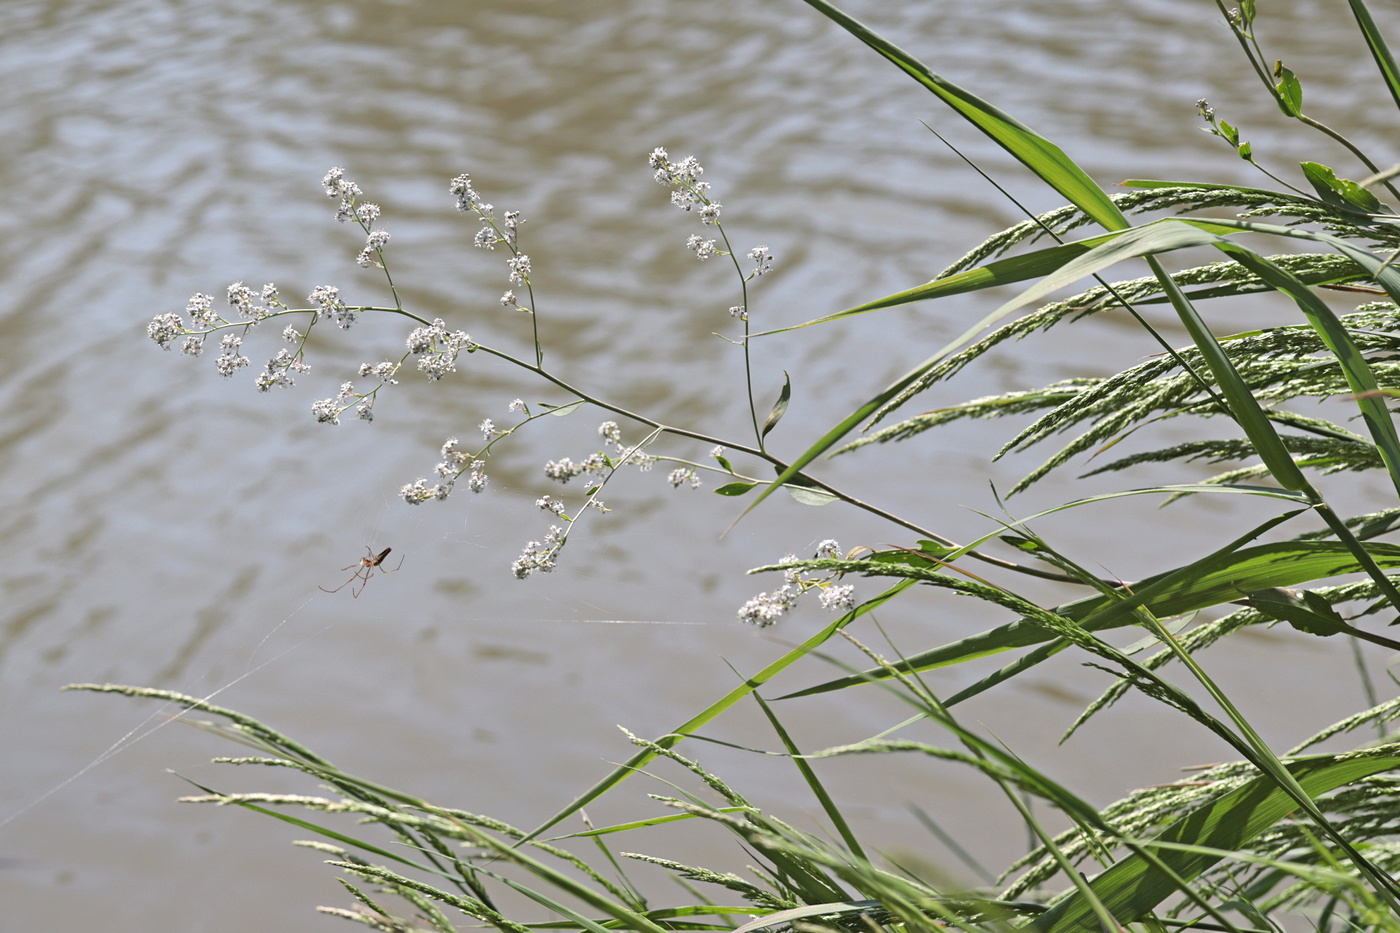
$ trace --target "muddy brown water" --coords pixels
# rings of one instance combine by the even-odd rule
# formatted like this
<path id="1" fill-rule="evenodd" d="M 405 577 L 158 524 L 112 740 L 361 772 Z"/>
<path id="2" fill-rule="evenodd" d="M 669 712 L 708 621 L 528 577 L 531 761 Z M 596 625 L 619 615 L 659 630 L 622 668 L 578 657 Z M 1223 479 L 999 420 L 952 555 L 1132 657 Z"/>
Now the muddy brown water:
<path id="1" fill-rule="evenodd" d="M 1017 214 L 922 128 L 928 120 L 1038 209 L 1055 202 L 923 91 L 799 2 L 185 2 L 11 2 L 0 8 L 0 173 L 7 213 L 0 256 L 0 462 L 5 507 L 0 515 L 0 896 L 7 929 L 221 930 L 321 928 L 312 906 L 347 901 L 317 855 L 286 844 L 305 835 L 248 814 L 174 804 L 192 780 L 227 790 L 312 788 L 275 773 L 209 766 L 239 747 L 159 717 L 153 704 L 58 690 L 66 682 L 142 683 L 204 695 L 268 720 L 349 770 L 437 801 L 533 826 L 630 752 L 615 724 L 644 735 L 663 734 L 735 684 L 734 668 L 753 672 L 827 619 L 812 603 L 761 635 L 734 622 L 735 607 L 771 582 L 741 572 L 832 536 L 846 546 L 908 540 L 861 513 L 774 500 L 720 541 L 738 507 L 705 491 L 671 490 L 661 473 L 625 476 L 551 576 L 516 582 L 507 568 L 526 541 L 543 535 L 541 464 L 594 449 L 594 413 L 530 425 L 492 460 L 489 493 L 408 508 L 397 487 L 431 471 L 445 436 L 471 438 L 483 417 L 505 425 L 511 399 L 559 403 L 566 397 L 478 354 L 437 386 L 410 375 L 382 397 L 374 424 L 318 425 L 308 412 L 359 365 L 399 352 L 403 323 L 374 317 L 311 348 L 312 370 L 295 389 L 258 395 L 249 369 L 222 381 L 212 363 L 159 352 L 144 334 L 149 318 L 235 281 L 276 282 L 290 298 L 332 283 L 355 301 L 384 301 L 382 280 L 352 263 L 360 243 L 319 192 L 324 170 L 340 164 L 383 209 L 394 276 L 411 308 L 507 349 L 528 347 L 524 318 L 500 309 L 504 255 L 472 250 L 473 225 L 454 211 L 447 180 L 464 170 L 499 209 L 522 209 L 550 365 L 625 407 L 740 437 L 747 417 L 727 308 L 737 302 L 731 270 L 687 256 L 694 219 L 671 208 L 644 164 L 651 147 L 700 158 L 739 250 L 766 243 L 779 259 L 751 299 L 756 328 L 798 323 L 923 281 Z M 1310 157 L 1350 171 L 1333 147 L 1283 133 L 1208 3 L 1006 2 L 850 5 L 932 66 L 1053 137 L 1103 183 L 1139 177 L 1256 181 L 1225 147 L 1200 132 L 1193 102 L 1205 95 L 1279 167 Z M 1097 803 L 1228 752 L 1146 701 L 1130 701 L 1062 748 L 1053 741 L 1104 682 L 1066 659 L 964 708 L 964 715 Z M 790 456 L 860 401 L 987 312 L 986 295 L 909 308 L 755 342 L 755 375 L 765 404 L 791 372 L 794 402 L 771 443 Z M 823 762 L 822 775 L 879 847 L 966 874 L 908 815 L 917 804 L 994 868 L 1017 854 L 1025 839 L 1006 807 L 974 774 L 911 757 Z M 831 463 L 831 480 L 956 539 L 985 531 L 989 478 L 1004 490 L 1041 455 L 988 465 L 1010 426 L 965 426 Z M 1362 704 L 1346 647 L 1266 632 L 1210 654 L 1211 666 L 1280 748 Z M 1265 20 L 1267 48 L 1303 75 L 1309 108 L 1391 163 L 1389 105 L 1336 5 L 1302 2 Z M 1049 520 L 1038 528 L 1077 556 L 1128 579 L 1209 549 L 1263 513 L 1254 504 L 1186 503 L 1161 512 L 1134 501 Z M 1006 348 L 918 403 L 926 407 L 1128 365 L 1154 349 L 1132 325 L 1106 318 Z M 893 723 L 902 711 L 873 691 L 779 707 L 805 748 L 851 742 Z M 696 742 L 691 751 L 775 813 L 801 825 L 815 807 L 787 762 Z M 922 593 L 881 616 L 899 646 L 913 651 L 1002 621 L 979 606 Z M 620 846 L 741 871 L 745 859 L 723 840 L 692 830 Z M 318 592 L 345 579 L 336 569 L 389 545 L 405 562 L 356 597 Z M 658 813 L 639 779 L 589 810 L 599 824 Z M 750 746 L 775 746 L 755 709 L 739 708 L 705 732 Z M 1023 514 L 1114 483 L 1074 484 L 1068 474 L 1012 503 Z M 1331 485 L 1350 504 L 1389 501 L 1383 486 L 1350 478 Z M 815 661 L 774 686 L 791 690 L 828 675 Z M 248 341 L 255 367 L 278 346 L 266 333 Z M 975 675 L 954 669 L 929 680 L 949 692 Z M 1166 469 L 1136 476 L 1132 486 L 1182 479 Z M 708 446 L 679 443 L 670 452 L 701 460 Z"/>

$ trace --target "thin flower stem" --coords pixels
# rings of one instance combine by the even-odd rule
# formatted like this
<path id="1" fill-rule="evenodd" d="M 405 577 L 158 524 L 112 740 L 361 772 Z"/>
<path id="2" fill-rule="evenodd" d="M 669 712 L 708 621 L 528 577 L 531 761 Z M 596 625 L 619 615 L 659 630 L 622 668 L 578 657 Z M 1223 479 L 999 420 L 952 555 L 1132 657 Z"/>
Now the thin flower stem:
<path id="1" fill-rule="evenodd" d="M 592 396 L 540 367 L 521 360 L 508 353 L 477 343 L 475 349 L 523 368 L 574 395 L 583 401 L 662 432 L 721 446 L 765 460 L 780 470 L 786 470 L 788 464 L 762 450 L 683 428 L 672 426 Z M 934 532 L 800 472 L 795 478 L 800 478 L 841 501 L 950 548 L 960 549 L 957 543 Z M 1045 579 L 1080 584 L 1078 579 L 1066 574 L 1045 571 L 972 550 L 968 555 L 987 563 L 1020 573 Z"/>
<path id="2" fill-rule="evenodd" d="M 747 279 L 724 229 L 722 224 L 716 222 L 716 226 L 725 244 L 725 249 L 740 279 L 741 293 L 741 317 L 744 333 L 742 345 L 748 402 L 755 438 L 760 450 L 764 448 L 762 431 L 759 426 L 753 381 L 749 337 L 750 333 L 749 304 L 747 289 Z"/>

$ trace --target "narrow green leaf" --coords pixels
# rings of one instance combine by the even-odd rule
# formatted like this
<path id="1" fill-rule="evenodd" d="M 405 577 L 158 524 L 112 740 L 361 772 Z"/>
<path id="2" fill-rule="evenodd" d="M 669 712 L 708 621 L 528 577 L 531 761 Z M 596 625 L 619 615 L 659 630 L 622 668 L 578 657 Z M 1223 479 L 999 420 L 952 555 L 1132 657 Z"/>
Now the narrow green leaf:
<path id="1" fill-rule="evenodd" d="M 1196 845 L 1226 852 L 1239 849 L 1297 809 L 1298 803 L 1268 775 L 1262 775 L 1176 821 L 1156 838 L 1163 843 Z M 1141 920 L 1178 889 L 1176 883 L 1136 853 L 1123 858 L 1091 881 L 1092 893 L 1123 926 Z M 1347 756 L 1322 756 L 1286 762 L 1286 767 L 1308 795 L 1315 797 L 1378 773 L 1400 767 L 1400 754 L 1393 753 Z M 1035 933 L 1099 933 L 1100 928 L 1089 900 L 1077 891 L 1028 924 Z M 1157 856 L 1175 876 L 1190 881 L 1221 860 L 1221 855 L 1164 848 L 1157 849 Z"/>
<path id="2" fill-rule="evenodd" d="M 1161 619 L 1239 600 L 1250 593 L 1274 587 L 1290 587 L 1364 570 L 1344 543 L 1326 541 L 1270 543 L 1241 549 L 1231 556 L 1202 566 L 1200 562 L 1136 582 L 1134 593 L 1148 592 L 1164 581 L 1177 580 L 1144 602 L 1145 608 Z M 1018 620 L 912 656 L 895 668 L 902 672 L 919 672 L 964 663 L 1011 650 L 1049 642 L 1052 636 L 1026 620 Z M 1055 607 L 1052 611 L 1080 623 L 1126 601 L 1095 595 Z M 888 672 L 876 667 L 859 675 L 837 679 L 786 695 L 782 699 L 822 693 L 888 677 Z M 1400 569 L 1400 546 L 1374 543 L 1366 547 L 1375 561 L 1386 570 Z M 1131 614 L 1121 612 L 1084 626 L 1091 632 L 1131 623 Z"/>
<path id="3" fill-rule="evenodd" d="M 1309 490 L 1309 484 L 1279 437 L 1273 424 L 1208 327 L 1178 286 L 1152 256 L 1148 261 L 1203 357 L 1228 405 L 1230 414 L 1245 433 L 1274 479 L 1287 490 Z"/>
<path id="4" fill-rule="evenodd" d="M 1216 246 L 1268 283 L 1293 299 L 1323 342 L 1336 358 L 1356 398 L 1356 404 L 1386 466 L 1396 490 L 1400 493 L 1400 439 L 1384 398 L 1378 394 L 1379 385 L 1373 372 L 1348 332 L 1328 306 L 1309 288 L 1289 273 L 1261 256 L 1223 238 Z"/>
<path id="5" fill-rule="evenodd" d="M 709 722 L 757 689 L 773 677 L 823 644 L 838 631 L 854 620 L 877 609 L 913 585 L 914 581 L 900 581 L 885 591 L 835 620 L 801 644 L 769 665 L 702 711 L 657 740 L 657 744 L 667 748 L 674 747 L 695 730 Z M 656 757 L 655 751 L 643 749 L 587 790 L 574 801 L 514 845 L 523 845 L 612 789 Z"/>
<path id="6" fill-rule="evenodd" d="M 844 816 L 797 745 L 770 706 L 756 691 L 753 696 L 783 744 L 792 762 L 797 769 L 850 852 L 858 858 L 865 859 L 866 855 L 857 836 L 851 829 Z"/>
<path id="7" fill-rule="evenodd" d="M 1131 224 L 1104 191 L 1057 146 L 987 102 L 931 71 L 924 63 L 824 0 L 805 1 L 923 85 L 1030 169 L 1038 177 L 1108 230 L 1122 230 Z M 915 379 L 931 364 L 927 362 L 839 423 L 780 474 L 778 483 L 784 483 L 828 449 Z M 752 511 L 773 491 L 770 486 L 742 514 Z"/>
<path id="8" fill-rule="evenodd" d="M 838 312 L 797 325 L 756 333 L 752 337 L 767 336 L 796 330 L 900 305 L 1002 286 L 1041 277 L 1061 268 L 1065 263 L 1113 237 L 1112 233 L 1041 249 L 1028 253 L 991 262 L 986 265 L 951 275 Z"/>
<path id="9" fill-rule="evenodd" d="M 930 70 L 928 66 L 825 0 L 805 0 L 813 7 L 890 61 L 933 93 L 1025 165 L 1037 176 L 1106 229 L 1115 230 L 1129 226 L 1127 219 L 1101 188 L 1057 146 L 991 104 Z"/>
<path id="10" fill-rule="evenodd" d="M 1349 0 L 1351 9 L 1374 60 L 1397 106 L 1400 107 L 1400 71 L 1383 37 L 1377 28 L 1363 0 Z"/>
<path id="11" fill-rule="evenodd" d="M 715 494 L 727 496 L 742 496 L 760 484 L 753 482 L 733 482 L 717 488 L 714 491 Z"/>

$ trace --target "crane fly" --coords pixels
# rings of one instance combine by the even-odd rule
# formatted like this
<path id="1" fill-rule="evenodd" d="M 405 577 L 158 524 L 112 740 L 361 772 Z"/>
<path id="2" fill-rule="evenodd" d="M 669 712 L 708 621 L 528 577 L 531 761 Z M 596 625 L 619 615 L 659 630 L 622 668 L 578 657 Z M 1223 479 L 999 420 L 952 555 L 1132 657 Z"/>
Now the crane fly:
<path id="1" fill-rule="evenodd" d="M 334 589 L 329 590 L 323 587 L 317 587 L 328 593 L 335 593 L 349 585 L 352 589 L 352 596 L 356 598 L 363 593 L 365 587 L 376 568 L 382 573 L 395 572 L 402 567 L 403 557 L 393 570 L 382 564 L 393 548 L 386 548 L 377 555 L 370 548 L 366 546 L 367 556 L 350 565 L 342 568 L 342 572 L 354 568 L 355 572 L 349 579 Z M 356 580 L 361 581 L 357 590 L 353 585 Z"/>

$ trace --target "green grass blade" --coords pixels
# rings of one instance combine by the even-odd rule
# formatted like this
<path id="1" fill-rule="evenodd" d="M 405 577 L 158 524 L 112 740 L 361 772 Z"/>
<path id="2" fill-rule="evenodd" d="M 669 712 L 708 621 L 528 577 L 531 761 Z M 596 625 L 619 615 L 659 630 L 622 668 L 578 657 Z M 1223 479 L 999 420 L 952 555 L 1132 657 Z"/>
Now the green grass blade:
<path id="1" fill-rule="evenodd" d="M 1122 230 L 1130 223 L 1104 191 L 1057 146 L 982 99 L 931 71 L 925 64 L 824 0 L 806 0 L 810 5 L 842 27 L 918 81 L 1010 153 L 1055 190 L 1108 230 Z M 940 353 L 842 421 L 788 467 L 740 514 L 740 519 L 764 501 L 776 489 L 827 450 L 919 376 L 925 368 L 943 357 Z"/>
<path id="2" fill-rule="evenodd" d="M 679 813 L 655 817 L 580 831 L 551 838 L 551 842 L 565 839 L 598 837 L 623 832 L 628 832 L 681 821 L 700 819 L 695 813 Z M 715 812 L 725 814 L 754 812 L 750 807 L 714 807 Z"/>
<path id="3" fill-rule="evenodd" d="M 845 625 L 881 606 L 914 584 L 913 580 L 898 583 L 834 621 L 695 716 L 657 740 L 657 744 L 667 748 L 674 747 L 691 732 L 710 721 L 734 705 L 782 671 L 824 643 Z M 528 842 L 610 790 L 656 757 L 655 751 L 643 749 L 587 790 L 570 804 L 515 844 L 520 845 Z"/>
<path id="4" fill-rule="evenodd" d="M 1299 585 L 1330 577 L 1361 572 L 1365 569 L 1346 545 L 1335 541 L 1275 542 L 1242 549 L 1227 559 L 1199 562 L 1171 572 L 1146 578 L 1135 585 L 1136 599 L 1148 594 L 1145 602 L 1135 603 L 1096 595 L 1056 607 L 1053 612 L 1084 624 L 1097 614 L 1099 617 L 1085 627 L 1092 632 L 1130 623 L 1129 610 L 1140 604 L 1162 619 L 1234 601 L 1253 591 Z M 1052 639 L 1044 630 L 1023 620 L 1018 620 L 910 657 L 895 669 L 907 672 L 924 671 L 964 663 L 1012 650 L 1048 642 Z M 890 676 L 878 667 L 858 675 L 834 680 L 780 697 L 786 699 L 831 691 Z M 1373 544 L 1368 548 L 1374 561 L 1385 569 L 1400 569 L 1400 545 Z M 1102 614 L 1113 606 L 1125 607 L 1112 615 Z"/>
<path id="5" fill-rule="evenodd" d="M 771 708 L 758 694 L 754 692 L 753 696 L 779 737 L 798 770 L 851 853 L 860 858 L 866 858 L 863 847 L 807 760 Z"/>
<path id="6" fill-rule="evenodd" d="M 927 65 L 824 0 L 806 0 L 809 4 L 915 79 L 1021 162 L 1037 176 L 1106 229 L 1115 230 L 1129 227 L 1128 221 L 1104 191 L 1057 146 L 999 109 L 929 69 Z"/>
<path id="7" fill-rule="evenodd" d="M 1022 282 L 1049 274 L 1096 246 L 1112 238 L 1113 233 L 1062 244 L 999 260 L 877 299 L 858 306 L 795 325 L 752 334 L 750 338 L 783 333 L 817 325 L 829 323 L 866 313 L 918 301 L 929 300 Z"/>
<path id="8" fill-rule="evenodd" d="M 1293 299 L 1323 342 L 1336 358 L 1354 394 L 1363 419 L 1397 490 L 1400 494 L 1400 440 L 1375 375 L 1351 337 L 1331 309 L 1297 278 L 1261 256 L 1234 243 L 1226 241 L 1218 244 L 1220 249 L 1270 285 Z"/>
<path id="9" fill-rule="evenodd" d="M 1383 37 L 1375 25 L 1363 0 L 1349 0 L 1351 9 L 1379 70 L 1396 104 L 1400 108 L 1400 71 Z"/>
<path id="10" fill-rule="evenodd" d="M 313 822 L 244 800 L 232 799 L 230 802 L 245 809 L 261 814 L 331 840 L 350 848 L 354 848 L 406 866 L 428 874 L 434 874 L 455 881 L 457 876 L 429 865 L 412 861 L 393 852 L 356 837 L 349 836 Z M 227 795 L 181 775 L 182 779 L 212 796 L 223 797 Z"/>
<path id="11" fill-rule="evenodd" d="M 1202 355 L 1228 405 L 1229 412 L 1247 436 L 1272 476 L 1284 489 L 1307 490 L 1310 486 L 1280 438 L 1273 424 L 1208 327 L 1176 283 L 1165 271 L 1154 257 L 1148 257 L 1149 264 L 1163 286 L 1169 299 Z"/>
<path id="12" fill-rule="evenodd" d="M 568 894 L 613 918 L 624 928 L 646 933 L 666 933 L 665 929 L 643 915 L 603 895 L 569 875 L 525 854 L 515 845 L 498 840 L 491 834 L 472 828 L 471 834 L 477 843 L 525 869 L 554 889 Z M 478 869 L 482 873 L 493 877 L 562 916 L 569 917 L 595 933 L 608 933 L 607 929 L 567 908 L 556 900 L 501 875 Z"/>
<path id="13" fill-rule="evenodd" d="M 1160 842 L 1196 845 L 1222 850 L 1238 849 L 1297 809 L 1297 802 L 1268 775 L 1262 775 L 1182 818 L 1158 836 Z M 1096 877 L 1091 884 L 1096 898 L 1108 907 L 1119 923 L 1128 924 L 1142 919 L 1177 890 L 1176 885 L 1139 855 L 1127 856 Z M 1310 797 L 1314 797 L 1374 774 L 1400 767 L 1400 754 L 1393 753 L 1351 757 L 1325 756 L 1286 763 L 1286 767 Z M 1099 926 L 1088 900 L 1076 893 L 1029 924 L 1036 933 L 1097 933 Z M 1163 849 L 1158 856 L 1180 877 L 1191 880 L 1219 861 L 1219 855 Z"/>

